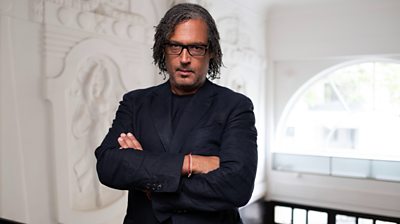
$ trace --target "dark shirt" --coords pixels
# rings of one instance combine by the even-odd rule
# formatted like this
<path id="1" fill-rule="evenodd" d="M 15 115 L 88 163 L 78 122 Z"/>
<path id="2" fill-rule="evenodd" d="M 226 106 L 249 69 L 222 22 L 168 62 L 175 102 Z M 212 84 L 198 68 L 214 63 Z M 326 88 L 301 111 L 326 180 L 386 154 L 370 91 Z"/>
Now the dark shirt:
<path id="1" fill-rule="evenodd" d="M 189 103 L 192 98 L 193 98 L 194 94 L 188 95 L 176 95 L 172 93 L 171 108 L 171 116 L 172 130 L 173 134 L 172 132 L 173 135 L 175 131 L 180 119 L 181 118 L 186 107 Z"/>

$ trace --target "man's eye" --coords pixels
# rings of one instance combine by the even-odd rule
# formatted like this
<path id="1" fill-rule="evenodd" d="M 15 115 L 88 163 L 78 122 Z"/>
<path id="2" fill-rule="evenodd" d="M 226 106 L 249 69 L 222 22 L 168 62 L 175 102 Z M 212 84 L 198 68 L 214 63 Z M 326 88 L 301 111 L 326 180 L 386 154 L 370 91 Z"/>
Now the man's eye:
<path id="1" fill-rule="evenodd" d="M 194 45 L 196 46 L 191 46 L 192 49 L 197 50 L 201 50 L 204 48 L 202 46 L 198 46 Z"/>

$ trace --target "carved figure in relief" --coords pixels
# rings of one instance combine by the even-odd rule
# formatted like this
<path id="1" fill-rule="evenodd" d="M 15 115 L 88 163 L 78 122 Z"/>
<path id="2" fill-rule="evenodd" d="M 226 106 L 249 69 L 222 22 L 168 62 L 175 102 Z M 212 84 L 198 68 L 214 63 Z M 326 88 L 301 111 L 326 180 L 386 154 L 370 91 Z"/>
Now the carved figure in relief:
<path id="1" fill-rule="evenodd" d="M 210 82 L 219 76 L 222 63 L 222 54 L 219 41 L 219 34 L 214 20 L 207 10 L 200 5 L 182 2 L 169 9 L 156 27 L 153 49 L 153 58 L 155 63 L 168 80 L 160 85 L 129 92 L 124 95 L 108 133 L 95 152 L 97 160 L 97 171 L 100 181 L 111 188 L 129 191 L 127 212 L 124 223 L 169 224 L 205 223 L 212 224 L 235 224 L 242 222 L 237 208 L 247 203 L 252 193 L 257 167 L 257 153 L 255 121 L 252 101 L 247 96 Z"/>
<path id="2" fill-rule="evenodd" d="M 72 154 L 74 159 L 72 164 L 73 172 L 76 182 L 74 197 L 74 205 L 76 209 L 91 209 L 104 207 L 121 197 L 122 193 L 108 190 L 99 184 L 95 171 L 95 162 L 92 155 L 93 149 L 98 143 L 104 135 L 104 130 L 109 127 L 115 110 L 115 105 L 123 89 L 119 77 L 118 68 L 112 60 L 106 57 L 93 56 L 82 62 L 79 71 L 78 77 L 71 91 L 70 100 L 74 109 L 71 123 L 72 141 L 74 145 Z"/>

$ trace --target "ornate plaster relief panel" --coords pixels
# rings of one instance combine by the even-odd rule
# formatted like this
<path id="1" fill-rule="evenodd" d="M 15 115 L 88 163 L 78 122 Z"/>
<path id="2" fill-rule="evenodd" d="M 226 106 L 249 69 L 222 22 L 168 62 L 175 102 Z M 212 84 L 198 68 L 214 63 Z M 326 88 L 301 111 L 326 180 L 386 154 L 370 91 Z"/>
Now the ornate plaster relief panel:
<path id="1" fill-rule="evenodd" d="M 46 91 L 45 95 L 51 103 L 52 109 L 53 146 L 55 157 L 58 222 L 63 223 L 102 223 L 119 214 L 123 215 L 126 208 L 126 192 L 113 190 L 100 184 L 97 178 L 95 167 L 94 149 L 98 146 L 110 126 L 122 94 L 131 89 L 153 84 L 155 71 L 151 63 L 151 26 L 144 15 L 132 11 L 133 1 L 125 0 L 90 0 L 84 1 L 64 0 L 37 1 L 35 18 L 43 21 L 44 27 L 43 37 L 44 69 Z"/>

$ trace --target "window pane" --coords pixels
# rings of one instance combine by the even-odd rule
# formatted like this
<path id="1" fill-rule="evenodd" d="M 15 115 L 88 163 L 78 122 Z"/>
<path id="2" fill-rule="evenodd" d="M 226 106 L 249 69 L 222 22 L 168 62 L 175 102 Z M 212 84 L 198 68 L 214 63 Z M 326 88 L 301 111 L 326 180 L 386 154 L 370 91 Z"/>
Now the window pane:
<path id="1" fill-rule="evenodd" d="M 353 159 L 343 158 L 332 158 L 332 175 L 343 176 L 360 177 L 364 177 L 364 178 L 368 177 L 369 173 L 370 161 L 368 160 Z"/>
<path id="2" fill-rule="evenodd" d="M 394 222 L 390 222 L 386 221 L 376 220 L 376 224 L 397 224 Z"/>
<path id="3" fill-rule="evenodd" d="M 336 215 L 336 224 L 356 224 L 356 218 L 352 216 L 340 215 Z"/>
<path id="4" fill-rule="evenodd" d="M 285 115 L 279 123 L 274 158 L 274 169 L 301 172 L 308 172 L 322 174 L 363 178 L 372 178 L 382 180 L 400 181 L 400 142 L 398 138 L 400 131 L 400 63 L 378 62 L 373 61 L 344 67 L 328 73 L 320 74 L 304 85 L 285 108 Z M 318 157 L 326 157 L 331 159 L 324 160 Z M 277 155 L 278 152 L 286 154 L 283 156 Z M 297 155 L 293 157 L 287 156 L 290 154 Z M 307 155 L 301 158 L 300 155 Z"/>
<path id="5" fill-rule="evenodd" d="M 323 174 L 329 174 L 329 158 L 325 157 L 309 156 L 300 155 L 282 154 L 278 154 L 274 153 L 273 158 L 273 169 L 277 170 L 292 171 L 303 172 Z"/>
<path id="6" fill-rule="evenodd" d="M 363 63 L 343 68 L 338 70 L 334 72 L 330 75 L 328 77 L 331 82 L 331 85 L 336 88 L 336 94 L 341 97 L 343 106 L 347 109 L 345 110 L 357 111 L 370 110 L 373 106 L 373 95 L 374 81 L 375 63 Z"/>
<path id="7" fill-rule="evenodd" d="M 307 211 L 303 209 L 299 209 L 295 208 L 293 212 L 293 224 L 306 224 L 306 221 Z"/>
<path id="8" fill-rule="evenodd" d="M 310 210 L 308 213 L 308 224 L 327 224 L 327 213 L 325 212 L 321 212 Z"/>
<path id="9" fill-rule="evenodd" d="M 400 164 L 399 162 L 387 161 L 373 161 L 372 164 L 372 177 L 376 179 L 386 180 L 399 181 L 400 181 Z"/>
<path id="10" fill-rule="evenodd" d="M 348 154 L 356 158 L 360 155 L 373 158 L 377 155 L 400 161 L 400 141 L 396 141 L 400 130 L 400 63 L 368 62 L 342 68 L 323 76 L 309 84 L 309 87 L 298 96 L 292 105 L 288 105 L 290 110 L 281 127 L 277 143 L 280 150 L 297 152 L 301 151 L 325 153 L 331 154 L 335 153 Z"/>
<path id="11" fill-rule="evenodd" d="M 274 210 L 275 219 L 275 223 L 284 224 L 291 224 L 292 216 L 292 208 L 283 206 L 275 206 L 275 212 Z"/>
<path id="12" fill-rule="evenodd" d="M 358 224 L 373 224 L 373 220 L 371 219 L 362 218 L 358 218 Z"/>

